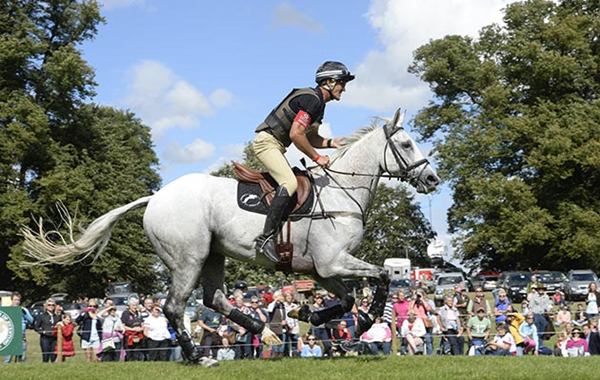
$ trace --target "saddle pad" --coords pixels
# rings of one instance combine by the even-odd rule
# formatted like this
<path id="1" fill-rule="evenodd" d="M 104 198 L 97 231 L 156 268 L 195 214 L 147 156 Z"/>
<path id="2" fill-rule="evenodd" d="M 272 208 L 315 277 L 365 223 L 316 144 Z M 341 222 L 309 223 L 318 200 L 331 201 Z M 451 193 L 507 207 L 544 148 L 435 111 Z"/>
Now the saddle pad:
<path id="1" fill-rule="evenodd" d="M 237 198 L 237 202 L 239 207 L 244 210 L 265 215 L 267 214 L 269 207 L 264 196 L 263 191 L 258 183 L 254 183 L 238 181 Z M 295 193 L 291 198 L 289 208 L 285 214 L 283 220 L 286 220 L 288 214 L 292 221 L 301 219 L 303 214 L 309 214 L 312 209 L 314 201 L 314 193 L 311 187 L 309 195 L 304 203 L 295 211 L 290 214 L 292 207 L 297 204 L 297 196 Z"/>

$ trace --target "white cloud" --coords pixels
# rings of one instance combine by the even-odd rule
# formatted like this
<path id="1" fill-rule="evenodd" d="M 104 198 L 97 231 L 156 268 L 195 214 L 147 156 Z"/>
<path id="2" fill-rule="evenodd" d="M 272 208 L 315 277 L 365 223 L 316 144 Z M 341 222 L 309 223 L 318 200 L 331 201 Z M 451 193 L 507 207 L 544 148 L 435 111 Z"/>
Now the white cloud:
<path id="1" fill-rule="evenodd" d="M 154 138 L 160 139 L 167 130 L 174 128 L 191 129 L 200 127 L 200 117 L 211 115 L 215 112 L 215 108 L 223 107 L 232 102 L 233 95 L 224 89 L 216 89 L 208 98 L 191 84 L 180 78 L 169 68 L 162 63 L 156 61 L 146 60 L 135 65 L 130 69 L 131 75 L 131 82 L 124 103 L 141 117 L 152 129 Z"/>
<path id="2" fill-rule="evenodd" d="M 222 150 L 226 155 L 236 159 L 239 159 L 243 157 L 244 147 L 245 149 L 245 144 L 239 143 L 241 144 L 231 144 L 222 146 Z"/>
<path id="3" fill-rule="evenodd" d="M 209 174 L 216 171 L 217 171 L 223 167 L 228 164 L 231 164 L 232 158 L 233 157 L 229 157 L 221 156 L 209 165 L 207 167 L 202 173 Z"/>
<path id="4" fill-rule="evenodd" d="M 168 145 L 163 152 L 163 157 L 172 163 L 187 163 L 204 161 L 210 157 L 215 153 L 215 147 L 213 144 L 200 139 L 196 139 L 191 144 L 182 147 L 179 143 L 173 142 Z"/>
<path id="5" fill-rule="evenodd" d="M 274 29 L 280 29 L 289 26 L 293 26 L 311 32 L 322 32 L 324 27 L 306 15 L 286 3 L 283 3 L 278 5 L 275 11 L 271 24 Z"/>
<path id="6" fill-rule="evenodd" d="M 233 94 L 232 94 L 228 91 L 224 89 L 217 89 L 209 95 L 209 99 L 211 103 L 220 108 L 225 107 L 231 104 L 234 98 Z"/>
<path id="7" fill-rule="evenodd" d="M 501 9 L 513 0 L 423 0 L 419 1 L 399 0 L 373 0 L 366 17 L 374 29 L 378 31 L 378 37 L 384 49 L 368 52 L 363 62 L 355 68 L 357 79 L 350 84 L 344 99 L 345 104 L 368 107 L 380 112 L 393 110 L 398 107 L 413 110 L 422 108 L 430 97 L 430 91 L 425 83 L 420 82 L 418 78 L 406 71 L 412 60 L 412 52 L 432 39 L 437 39 L 449 34 L 467 35 L 476 37 L 481 28 L 492 23 L 500 23 L 502 19 Z"/>

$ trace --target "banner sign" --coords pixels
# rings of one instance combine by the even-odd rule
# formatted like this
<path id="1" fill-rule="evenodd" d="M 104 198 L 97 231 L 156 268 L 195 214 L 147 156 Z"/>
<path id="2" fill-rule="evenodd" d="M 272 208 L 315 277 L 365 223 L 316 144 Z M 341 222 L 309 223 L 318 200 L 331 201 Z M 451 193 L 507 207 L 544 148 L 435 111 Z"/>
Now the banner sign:
<path id="1" fill-rule="evenodd" d="M 0 356 L 13 355 L 23 355 L 23 340 L 22 321 L 23 319 L 21 307 L 0 307 Z"/>

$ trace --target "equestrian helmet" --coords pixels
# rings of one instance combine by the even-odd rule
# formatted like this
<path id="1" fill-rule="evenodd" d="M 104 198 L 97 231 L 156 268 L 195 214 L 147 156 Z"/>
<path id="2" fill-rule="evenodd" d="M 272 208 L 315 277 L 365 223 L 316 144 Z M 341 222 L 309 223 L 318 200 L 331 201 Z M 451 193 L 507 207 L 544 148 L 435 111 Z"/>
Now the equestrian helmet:
<path id="1" fill-rule="evenodd" d="M 356 78 L 351 74 L 349 70 L 343 63 L 335 61 L 326 61 L 317 69 L 316 73 L 315 80 L 317 84 L 321 84 L 328 79 L 340 80 L 348 82 Z"/>
<path id="2" fill-rule="evenodd" d="M 238 280 L 234 285 L 235 289 L 239 289 L 243 290 L 248 288 L 248 286 L 247 282 L 242 280 Z"/>

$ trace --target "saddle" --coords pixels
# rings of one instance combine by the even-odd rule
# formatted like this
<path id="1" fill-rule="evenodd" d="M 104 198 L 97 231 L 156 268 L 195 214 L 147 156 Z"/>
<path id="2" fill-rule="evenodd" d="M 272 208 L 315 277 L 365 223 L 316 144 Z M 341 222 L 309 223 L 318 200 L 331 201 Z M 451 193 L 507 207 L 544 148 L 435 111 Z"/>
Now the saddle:
<path id="1" fill-rule="evenodd" d="M 300 219 L 302 215 L 310 212 L 314 202 L 314 194 L 311 180 L 306 172 L 294 167 L 293 169 L 298 185 L 296 193 L 291 197 L 290 204 L 282 217 L 282 221 L 287 221 L 287 238 L 285 241 L 281 229 L 276 247 L 279 261 L 275 269 L 288 273 L 292 273 L 293 245 L 290 240 L 291 232 L 291 221 Z M 267 214 L 269 208 L 278 184 L 272 176 L 268 173 L 263 173 L 254 171 L 238 163 L 233 162 L 235 173 L 238 179 L 238 206 L 244 210 L 257 213 Z"/>
<path id="2" fill-rule="evenodd" d="M 278 185 L 274 178 L 268 172 L 256 172 L 234 161 L 234 170 L 237 177 L 241 182 L 252 183 L 258 184 L 263 194 L 263 199 L 266 201 L 267 205 L 270 205 Z M 293 169 L 298 185 L 295 197 L 296 203 L 290 202 L 294 205 L 291 211 L 293 213 L 300 209 L 311 197 L 312 193 L 312 186 L 311 181 L 306 172 L 294 167 Z"/>

